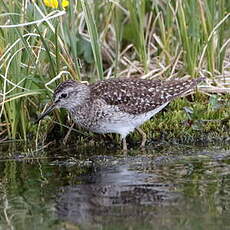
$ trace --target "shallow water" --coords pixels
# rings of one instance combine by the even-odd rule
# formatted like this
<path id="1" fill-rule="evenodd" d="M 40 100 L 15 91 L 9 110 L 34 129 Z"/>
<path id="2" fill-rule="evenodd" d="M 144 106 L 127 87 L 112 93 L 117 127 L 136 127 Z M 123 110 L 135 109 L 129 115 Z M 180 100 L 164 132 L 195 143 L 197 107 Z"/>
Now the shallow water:
<path id="1" fill-rule="evenodd" d="M 230 152 L 229 147 L 210 147 L 178 146 L 150 147 L 144 152 L 130 151 L 126 157 L 120 152 L 116 152 L 99 149 L 86 150 L 71 147 L 64 149 L 56 149 L 36 152 L 27 148 L 20 152 L 18 147 L 1 145 L 0 171 L 0 229 L 15 229 L 19 230 L 36 229 L 73 229 L 118 230 L 179 229 L 183 230 L 198 229 L 230 229 Z"/>

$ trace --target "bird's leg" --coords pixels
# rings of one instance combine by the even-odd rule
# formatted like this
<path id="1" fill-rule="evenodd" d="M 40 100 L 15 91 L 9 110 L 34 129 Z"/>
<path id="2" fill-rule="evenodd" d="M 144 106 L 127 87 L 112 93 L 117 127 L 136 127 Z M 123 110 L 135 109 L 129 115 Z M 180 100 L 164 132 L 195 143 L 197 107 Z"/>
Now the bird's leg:
<path id="1" fill-rule="evenodd" d="M 139 133 L 140 133 L 142 137 L 142 141 L 140 147 L 143 148 L 145 147 L 146 140 L 147 140 L 146 134 L 143 130 L 138 127 L 139 128 L 136 128 Z"/>
<path id="2" fill-rule="evenodd" d="M 72 130 L 74 125 L 74 121 L 73 123 L 69 129 L 63 140 L 63 144 L 66 145 L 67 141 Z"/>
<path id="3" fill-rule="evenodd" d="M 123 137 L 122 139 L 123 147 L 123 151 L 126 152 L 127 152 L 127 148 L 126 137 Z"/>

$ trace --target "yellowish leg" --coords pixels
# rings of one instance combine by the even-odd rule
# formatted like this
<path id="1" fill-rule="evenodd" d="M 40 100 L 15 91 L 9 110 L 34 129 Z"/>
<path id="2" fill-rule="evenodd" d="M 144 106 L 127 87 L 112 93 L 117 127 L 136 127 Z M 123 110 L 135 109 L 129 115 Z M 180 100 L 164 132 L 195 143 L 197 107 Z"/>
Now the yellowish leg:
<path id="1" fill-rule="evenodd" d="M 63 140 L 63 144 L 65 145 L 66 144 L 70 134 L 73 128 L 74 124 L 74 122 L 69 129 L 66 135 Z"/>
<path id="2" fill-rule="evenodd" d="M 123 151 L 126 152 L 127 152 L 127 147 L 126 138 L 124 138 L 126 137 L 122 138 L 123 146 Z"/>
<path id="3" fill-rule="evenodd" d="M 142 141 L 140 147 L 143 148 L 145 147 L 145 142 L 146 144 L 147 137 L 144 131 L 138 127 L 139 128 L 136 128 L 139 133 L 140 133 L 142 137 Z"/>

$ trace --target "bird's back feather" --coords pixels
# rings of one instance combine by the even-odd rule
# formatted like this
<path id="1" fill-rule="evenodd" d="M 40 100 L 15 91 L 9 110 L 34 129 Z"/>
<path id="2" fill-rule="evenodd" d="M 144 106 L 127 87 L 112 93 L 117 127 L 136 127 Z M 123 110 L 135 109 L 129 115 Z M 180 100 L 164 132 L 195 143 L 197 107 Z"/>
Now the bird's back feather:
<path id="1" fill-rule="evenodd" d="M 103 99 L 106 103 L 111 105 L 115 105 L 119 107 L 121 111 L 136 115 L 148 112 L 157 108 L 161 105 L 172 100 L 177 97 L 182 95 L 187 92 L 194 89 L 194 88 L 201 79 L 176 79 L 163 81 L 159 80 L 149 80 L 129 78 L 118 78 L 116 79 L 111 79 L 97 82 L 90 85 L 91 97 L 93 100 L 98 99 Z"/>

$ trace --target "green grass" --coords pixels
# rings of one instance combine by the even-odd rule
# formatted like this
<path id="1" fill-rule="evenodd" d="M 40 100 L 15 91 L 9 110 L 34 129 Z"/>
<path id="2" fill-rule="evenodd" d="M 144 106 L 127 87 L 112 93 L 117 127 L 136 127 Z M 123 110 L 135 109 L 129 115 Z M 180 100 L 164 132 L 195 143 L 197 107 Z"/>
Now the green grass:
<path id="1" fill-rule="evenodd" d="M 222 97 L 214 95 L 210 97 L 201 94 L 197 94 L 190 99 L 193 101 L 189 101 L 185 98 L 178 99 L 170 103 L 166 111 L 163 111 L 150 121 L 146 123 L 143 127 L 148 134 L 149 139 L 161 140 L 174 141 L 186 143 L 202 142 L 206 143 L 214 141 L 223 141 L 224 139 L 229 137 L 230 120 L 229 99 L 230 99 L 229 95 Z"/>
<path id="2" fill-rule="evenodd" d="M 206 144 L 219 143 L 223 144 L 229 142 L 230 116 L 229 104 L 230 98 L 229 94 L 223 97 L 221 96 L 213 95 L 210 97 L 197 92 L 195 95 L 189 97 L 189 101 L 187 98 L 179 98 L 169 104 L 164 110 L 160 112 L 147 122 L 141 127 L 146 133 L 148 142 L 154 141 L 155 142 L 162 142 L 166 141 L 170 143 L 196 144 Z M 120 145 L 120 135 L 109 134 L 105 135 L 95 135 L 82 129 L 78 130 L 74 130 L 68 140 L 69 145 L 79 143 L 83 146 L 108 146 L 108 140 L 110 145 Z M 49 125 L 44 133 L 48 133 L 48 141 L 55 139 L 59 139 L 61 144 L 63 139 L 66 135 L 67 129 L 62 132 L 60 126 L 55 123 L 52 125 L 52 129 Z M 130 146 L 138 147 L 141 141 L 141 135 L 136 131 L 128 135 L 127 139 Z"/>
<path id="3" fill-rule="evenodd" d="M 24 1 L 8 0 L 0 4 L 0 132 L 0 140 L 19 139 L 27 140 L 39 135 L 36 125 L 32 122 L 42 110 L 44 106 L 51 98 L 52 94 L 49 89 L 54 89 L 59 82 L 69 78 L 79 80 L 94 81 L 114 76 L 147 76 L 160 78 L 179 77 L 186 75 L 193 77 L 203 75 L 215 80 L 229 70 L 229 60 L 227 59 L 230 30 L 229 29 L 230 2 L 226 0 L 217 1 L 211 0 L 172 1 L 168 0 L 158 1 L 143 0 L 99 1 L 71 0 L 69 5 L 65 10 L 60 7 L 56 9 L 49 8 L 43 4 L 43 1 Z M 175 112 L 161 117 L 160 126 L 164 123 L 164 129 L 170 128 L 170 116 L 179 121 L 184 115 L 180 114 L 179 108 L 175 108 Z M 55 113 L 55 118 L 58 122 L 65 123 L 65 113 Z M 157 129 L 155 122 L 146 124 L 152 129 Z M 224 114 L 218 113 L 213 119 L 222 119 Z M 205 117 L 200 111 L 199 118 L 209 119 L 212 115 Z M 201 111 L 205 110 L 202 106 Z"/>

